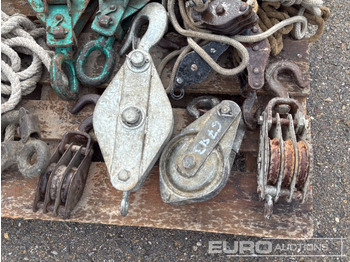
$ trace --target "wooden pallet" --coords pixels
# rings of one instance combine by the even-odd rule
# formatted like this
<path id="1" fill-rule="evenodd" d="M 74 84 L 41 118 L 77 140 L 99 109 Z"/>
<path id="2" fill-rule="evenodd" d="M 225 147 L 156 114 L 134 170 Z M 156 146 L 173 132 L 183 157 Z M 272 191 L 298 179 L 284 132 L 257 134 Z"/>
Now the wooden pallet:
<path id="1" fill-rule="evenodd" d="M 131 194 L 131 202 L 128 217 L 120 217 L 119 208 L 122 194 L 112 187 L 104 162 L 93 162 L 90 168 L 87 184 L 82 197 L 72 214 L 70 221 L 86 223 L 95 223 L 136 226 L 189 230 L 279 238 L 310 238 L 313 234 L 312 203 L 312 191 L 306 204 L 280 202 L 274 206 L 274 214 L 270 220 L 265 220 L 263 216 L 263 208 L 264 202 L 259 201 L 256 191 L 256 159 L 258 147 L 258 131 L 247 131 L 240 151 L 239 164 L 236 163 L 229 180 L 227 184 L 220 194 L 207 202 L 177 207 L 163 203 L 160 196 L 158 166 L 154 167 L 143 187 L 138 192 Z M 48 86 L 48 74 L 44 74 L 36 93 L 21 102 L 23 106 L 39 117 L 43 138 L 53 148 L 57 145 L 66 131 L 75 130 L 81 121 L 93 112 L 93 106 L 89 106 L 75 116 L 70 114 L 69 110 L 75 102 L 60 101 Z M 61 219 L 50 214 L 43 214 L 41 210 L 36 213 L 32 213 L 32 204 L 37 178 L 24 178 L 15 171 L 2 173 L 1 198 L 2 217 L 32 219 L 53 220 L 60 221 Z M 209 78 L 205 83 L 186 89 L 186 98 L 180 101 L 172 101 L 175 120 L 174 136 L 195 119 L 189 116 L 184 108 L 191 99 L 202 94 L 214 94 L 224 99 L 232 99 L 239 103 L 243 102 L 239 96 L 239 83 L 237 77 L 224 77 L 212 72 Z M 276 59 L 287 59 L 296 62 L 302 70 L 305 78 L 309 82 L 309 68 L 308 47 L 305 42 L 285 40 L 285 50 Z M 309 86 L 302 90 L 298 89 L 291 79 L 286 75 L 281 77 L 281 81 L 288 87 L 290 94 L 302 104 L 306 113 L 306 98 L 310 91 Z M 7 1 L 3 1 L 2 9 L 9 14 L 17 12 L 22 13 L 34 19 L 35 17 L 24 0 L 18 1 Z M 156 46 L 152 51 L 155 64 L 159 63 L 166 51 Z M 81 36 L 79 42 L 83 43 L 89 39 L 93 39 L 97 36 L 88 29 Z M 271 98 L 268 93 L 262 90 L 259 94 L 261 103 L 266 103 Z M 103 89 L 82 88 L 82 94 L 89 93 L 101 93 Z M 89 68 L 93 71 L 101 69 L 101 61 L 99 60 Z M 166 83 L 171 69 L 170 65 L 163 74 L 162 80 Z M 226 55 L 221 62 L 230 66 L 230 56 Z M 123 62 L 123 59 L 119 59 L 115 72 Z"/>

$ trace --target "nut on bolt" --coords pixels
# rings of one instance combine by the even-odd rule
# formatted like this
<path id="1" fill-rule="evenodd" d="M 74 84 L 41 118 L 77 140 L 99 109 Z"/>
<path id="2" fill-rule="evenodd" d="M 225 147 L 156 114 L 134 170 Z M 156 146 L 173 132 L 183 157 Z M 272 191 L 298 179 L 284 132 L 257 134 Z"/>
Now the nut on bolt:
<path id="1" fill-rule="evenodd" d="M 138 68 L 142 67 L 146 62 L 145 55 L 140 51 L 137 51 L 133 52 L 130 56 L 130 61 L 132 65 Z"/>
<path id="2" fill-rule="evenodd" d="M 66 36 L 66 31 L 64 27 L 62 26 L 55 26 L 53 29 L 53 35 L 55 39 L 64 39 Z"/>
<path id="3" fill-rule="evenodd" d="M 183 159 L 182 164 L 185 169 L 193 169 L 195 167 L 196 163 L 194 156 L 190 155 L 186 155 Z"/>
<path id="4" fill-rule="evenodd" d="M 126 108 L 122 113 L 122 120 L 124 123 L 125 124 L 130 127 L 138 125 L 141 122 L 142 116 L 141 112 L 138 108 L 134 107 L 128 107 L 130 108 Z"/>
<path id="5" fill-rule="evenodd" d="M 130 177 L 130 172 L 124 169 L 120 171 L 118 175 L 119 180 L 124 181 L 124 182 L 127 181 Z"/>
<path id="6" fill-rule="evenodd" d="M 101 15 L 100 19 L 99 20 L 99 25 L 104 28 L 108 28 L 110 25 L 111 24 L 113 23 L 113 19 L 110 16 L 106 15 Z"/>
<path id="7" fill-rule="evenodd" d="M 222 105 L 219 109 L 219 111 L 221 115 L 230 115 L 232 112 L 232 110 L 230 106 L 228 105 L 224 105 L 226 104 Z"/>

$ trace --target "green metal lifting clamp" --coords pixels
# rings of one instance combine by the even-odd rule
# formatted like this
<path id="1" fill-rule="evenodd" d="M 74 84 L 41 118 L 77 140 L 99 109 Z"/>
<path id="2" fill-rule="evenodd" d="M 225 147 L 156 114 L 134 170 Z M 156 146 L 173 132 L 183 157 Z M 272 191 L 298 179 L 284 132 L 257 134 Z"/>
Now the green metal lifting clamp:
<path id="1" fill-rule="evenodd" d="M 122 27 L 121 22 L 136 12 L 149 2 L 149 0 L 99 0 L 99 9 L 92 24 L 92 29 L 99 34 L 96 40 L 89 41 L 83 48 L 80 53 L 76 63 L 76 70 L 78 79 L 84 84 L 90 86 L 95 86 L 100 85 L 106 82 L 111 74 L 115 63 L 115 55 L 113 47 L 116 37 L 119 39 L 123 38 L 125 33 Z M 97 76 L 93 77 L 88 77 L 84 71 L 84 67 L 87 62 L 90 55 L 95 50 L 99 51 L 107 58 L 101 73 Z"/>
<path id="2" fill-rule="evenodd" d="M 68 100 L 76 99 L 79 92 L 79 83 L 76 77 L 73 59 L 73 45 L 77 42 L 76 38 L 80 33 L 89 19 L 93 14 L 97 7 L 97 0 L 28 0 L 31 7 L 40 21 L 46 26 L 46 37 L 48 46 L 55 48 L 55 55 L 51 61 L 50 72 L 50 79 L 51 85 L 57 95 L 63 99 Z M 67 79 L 63 69 L 64 67 L 67 69 L 68 79 Z"/>

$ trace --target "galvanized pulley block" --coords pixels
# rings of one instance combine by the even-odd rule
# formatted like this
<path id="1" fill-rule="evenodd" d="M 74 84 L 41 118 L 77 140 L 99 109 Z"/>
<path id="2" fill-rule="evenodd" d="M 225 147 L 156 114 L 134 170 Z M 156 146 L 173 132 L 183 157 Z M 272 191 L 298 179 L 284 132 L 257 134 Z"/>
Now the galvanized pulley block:
<path id="1" fill-rule="evenodd" d="M 40 177 L 37 185 L 33 207 L 34 212 L 38 211 L 38 209 L 42 209 L 43 213 L 52 212 L 54 216 L 60 216 L 65 219 L 69 218 L 72 212 L 82 195 L 87 179 L 91 160 L 93 153 L 91 137 L 87 132 L 93 126 L 84 122 L 83 121 L 78 131 L 70 131 L 65 134 L 61 142 L 55 151 L 51 158 L 48 166 L 46 170 Z M 90 128 L 83 130 L 83 129 L 88 126 Z"/>
<path id="2" fill-rule="evenodd" d="M 125 62 L 99 99 L 94 110 L 93 120 L 94 130 L 104 158 L 110 177 L 112 185 L 117 189 L 123 192 L 123 199 L 121 205 L 121 213 L 124 217 L 128 213 L 129 199 L 130 193 L 139 189 L 157 160 L 165 144 L 170 138 L 173 128 L 173 112 L 168 98 L 148 50 L 162 38 L 167 28 L 167 16 L 166 11 L 162 5 L 157 3 L 150 3 L 144 7 L 136 17 L 131 27 L 130 32 L 122 51 L 125 52 L 131 43 L 135 43 L 136 31 L 148 20 L 149 24 L 146 32 L 139 42 L 135 49 L 128 54 Z"/>
<path id="3" fill-rule="evenodd" d="M 266 77 L 270 87 L 273 92 L 281 97 L 271 99 L 261 116 L 259 121 L 260 129 L 260 137 L 258 163 L 258 191 L 260 198 L 266 201 L 265 206 L 265 216 L 267 219 L 271 217 L 273 210 L 273 203 L 278 201 L 281 196 L 290 202 L 294 199 L 303 202 L 307 199 L 310 185 L 311 177 L 312 150 L 308 130 L 309 123 L 302 111 L 301 107 L 297 101 L 289 97 L 288 92 L 277 79 L 278 72 L 282 70 L 291 70 L 296 77 L 299 85 L 305 85 L 302 81 L 300 69 L 295 64 L 285 61 L 281 61 L 271 65 L 267 70 Z"/>
<path id="4" fill-rule="evenodd" d="M 167 203 L 176 204 L 185 204 L 206 201 L 217 195 L 225 185 L 228 179 L 235 157 L 239 150 L 245 131 L 245 127 L 241 115 L 241 111 L 238 105 L 232 101 L 227 100 L 220 103 L 187 127 L 177 136 L 171 140 L 164 150 L 160 160 L 160 187 L 162 200 Z"/>
<path id="5" fill-rule="evenodd" d="M 40 139 L 40 134 L 39 121 L 37 117 L 29 113 L 24 107 L 17 111 L 11 111 L 1 116 L 1 125 L 2 133 L 8 125 L 14 124 L 18 129 L 21 140 L 17 141 L 13 140 L 16 137 L 12 137 L 12 140 L 3 141 L 1 144 L 1 171 L 4 171 L 15 165 L 23 176 L 28 177 L 35 177 L 43 173 L 49 162 L 49 149 L 46 143 Z"/>
<path id="6" fill-rule="evenodd" d="M 193 10 L 192 15 L 193 19 L 197 22 L 201 22 L 204 27 L 209 30 L 215 33 L 234 36 L 233 35 L 239 34 L 252 27 L 258 21 L 258 17 L 249 5 L 245 1 L 237 0 L 211 0 L 206 11 L 200 12 Z"/>

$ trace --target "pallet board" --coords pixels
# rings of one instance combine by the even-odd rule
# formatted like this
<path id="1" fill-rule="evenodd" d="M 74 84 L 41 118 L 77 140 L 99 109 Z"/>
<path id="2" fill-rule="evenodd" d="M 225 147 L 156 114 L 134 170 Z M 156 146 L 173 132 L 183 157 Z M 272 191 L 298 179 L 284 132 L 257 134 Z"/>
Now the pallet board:
<path id="1" fill-rule="evenodd" d="M 122 193 L 112 187 L 104 163 L 93 163 L 90 169 L 87 185 L 81 199 L 69 220 L 73 222 L 92 223 L 150 227 L 189 230 L 278 238 L 309 238 L 313 236 L 311 211 L 312 207 L 312 199 L 302 205 L 296 203 L 291 205 L 280 203 L 275 206 L 273 217 L 269 220 L 263 219 L 263 202 L 259 201 L 256 191 L 256 175 L 252 173 L 232 173 L 227 185 L 219 195 L 207 202 L 177 207 L 163 203 L 160 197 L 158 171 L 158 167 L 153 168 L 150 175 L 145 184 L 140 190 L 131 195 L 129 212 L 127 217 L 122 217 L 119 212 Z M 25 179 L 21 176 L 12 174 L 3 176 L 2 187 L 2 217 L 50 220 L 62 220 L 57 217 L 52 217 L 52 214 L 43 214 L 41 210 L 36 213 L 32 213 L 32 204 L 37 178 Z"/>
<path id="2" fill-rule="evenodd" d="M 237 164 L 232 172 L 227 184 L 219 195 L 207 202 L 181 206 L 173 206 L 162 202 L 160 195 L 158 165 L 154 167 L 144 185 L 139 191 L 131 195 L 129 213 L 127 217 L 121 217 L 119 210 L 122 193 L 113 188 L 109 180 L 109 176 L 104 162 L 93 162 L 90 168 L 87 184 L 81 199 L 68 221 L 87 223 L 95 223 L 188 230 L 279 238 L 311 238 L 313 234 L 312 201 L 312 189 L 307 203 L 301 204 L 294 202 L 290 205 L 281 200 L 274 208 L 274 214 L 270 220 L 264 220 L 263 211 L 264 202 L 258 200 L 256 176 L 256 162 L 259 138 L 259 130 L 247 131 L 240 150 L 240 156 L 243 160 Z M 34 96 L 23 100 L 20 105 L 26 108 L 39 117 L 42 133 L 42 138 L 53 148 L 57 145 L 66 131 L 75 130 L 83 119 L 92 114 L 94 105 L 89 105 L 76 115 L 68 113 L 74 102 L 60 101 L 49 86 L 48 73 L 45 71 L 40 82 L 41 89 L 37 91 L 39 100 L 34 100 Z M 41 210 L 35 213 L 31 212 L 35 189 L 38 178 L 24 178 L 17 171 L 13 170 L 2 173 L 1 198 L 2 217 L 61 221 L 60 217 L 53 217 L 51 213 L 44 214 Z M 217 95 L 221 99 L 232 99 L 241 105 L 240 88 L 238 77 L 221 76 L 213 71 L 207 80 L 203 83 L 186 88 L 186 97 L 180 101 L 171 101 L 173 108 L 175 123 L 173 136 L 177 135 L 184 128 L 194 120 L 185 109 L 186 105 L 192 98 L 205 94 Z M 286 39 L 284 44 L 285 48 L 277 58 L 271 58 L 270 62 L 280 59 L 290 60 L 298 64 L 307 83 L 307 87 L 303 89 L 298 88 L 291 77 L 285 74 L 280 76 L 280 80 L 288 89 L 292 97 L 298 100 L 306 113 L 306 98 L 310 92 L 310 76 L 308 46 L 306 42 Z M 5 0 L 2 3 L 2 10 L 9 14 L 21 13 L 36 19 L 26 0 L 13 1 Z M 157 46 L 150 50 L 156 66 L 168 51 Z M 89 64 L 88 72 L 93 74 L 102 69 L 104 59 L 98 58 L 98 54 L 94 54 L 98 59 Z M 81 35 L 79 39 L 80 44 L 96 38 L 96 33 L 87 28 Z M 271 97 L 264 88 L 258 92 L 260 104 L 265 105 Z M 90 93 L 102 93 L 105 86 L 94 88 L 83 87 L 80 95 Z M 232 66 L 230 51 L 220 58 L 220 64 L 228 67 Z M 172 65 L 168 64 L 162 76 L 163 83 L 167 84 L 168 79 Z M 118 58 L 116 67 L 112 76 L 116 73 L 123 62 L 123 58 Z M 117 43 L 115 49 L 119 50 L 121 44 Z"/>

